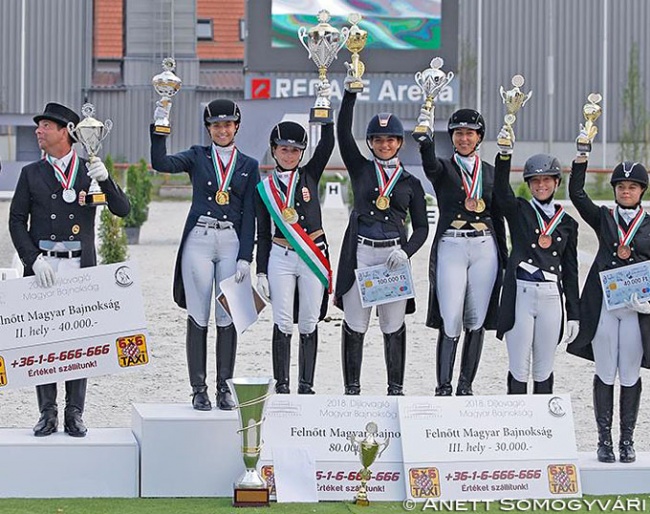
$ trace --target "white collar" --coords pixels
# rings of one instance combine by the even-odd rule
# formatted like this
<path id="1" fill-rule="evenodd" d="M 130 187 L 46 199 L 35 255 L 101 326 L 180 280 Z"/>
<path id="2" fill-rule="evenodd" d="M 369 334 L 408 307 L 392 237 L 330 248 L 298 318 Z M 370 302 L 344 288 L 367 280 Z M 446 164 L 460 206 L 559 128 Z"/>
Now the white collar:
<path id="1" fill-rule="evenodd" d="M 75 151 L 71 149 L 67 154 L 60 158 L 56 158 L 50 155 L 49 154 L 49 159 L 58 167 L 63 171 L 67 168 L 72 158 L 74 152 Z"/>

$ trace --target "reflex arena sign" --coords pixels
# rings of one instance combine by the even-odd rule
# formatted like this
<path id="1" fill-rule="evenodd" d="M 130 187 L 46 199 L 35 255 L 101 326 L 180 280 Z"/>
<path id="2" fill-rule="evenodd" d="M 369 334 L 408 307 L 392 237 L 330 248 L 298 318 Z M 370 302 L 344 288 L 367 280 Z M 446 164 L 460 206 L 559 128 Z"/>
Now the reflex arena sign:
<path id="1" fill-rule="evenodd" d="M 316 96 L 316 89 L 319 82 L 318 78 L 312 75 L 303 77 L 288 77 L 261 75 L 246 76 L 246 99 L 257 100 L 276 98 L 288 98 L 310 96 Z M 358 101 L 375 102 L 407 103 L 424 101 L 423 93 L 412 77 L 374 77 L 364 81 L 364 92 L 357 94 Z M 441 90 L 436 100 L 436 104 L 456 104 L 458 96 L 458 84 L 455 78 L 451 83 Z M 343 97 L 343 76 L 333 77 L 329 77 L 332 90 L 331 98 L 339 100 Z"/>

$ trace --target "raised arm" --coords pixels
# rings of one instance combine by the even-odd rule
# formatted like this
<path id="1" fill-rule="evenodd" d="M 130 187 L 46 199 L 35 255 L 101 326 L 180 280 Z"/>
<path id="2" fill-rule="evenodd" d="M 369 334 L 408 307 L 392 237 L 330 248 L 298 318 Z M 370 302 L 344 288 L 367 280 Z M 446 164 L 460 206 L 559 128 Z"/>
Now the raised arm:
<path id="1" fill-rule="evenodd" d="M 311 158 L 306 165 L 302 168 L 306 174 L 313 176 L 317 183 L 323 173 L 331 156 L 334 146 L 334 131 L 333 124 L 331 123 L 322 126 L 321 131 L 321 136 L 318 144 Z"/>
<path id="2" fill-rule="evenodd" d="M 154 169 L 160 172 L 167 173 L 175 173 L 190 172 L 192 168 L 194 151 L 192 149 L 173 155 L 167 155 L 166 142 L 166 137 L 154 133 L 153 128 L 151 124 L 150 134 L 151 142 L 151 164 Z"/>
<path id="3" fill-rule="evenodd" d="M 594 204 L 587 194 L 584 189 L 587 165 L 587 158 L 577 158 L 573 162 L 569 182 L 569 195 L 572 202 L 583 219 L 587 223 L 595 230 L 599 230 L 600 220 L 600 208 Z"/>
<path id="4" fill-rule="evenodd" d="M 354 105 L 356 100 L 356 94 L 345 91 L 339 112 L 337 123 L 337 135 L 340 152 L 343 160 L 348 172 L 351 176 L 361 172 L 361 167 L 367 160 L 360 152 L 352 133 L 352 126 Z"/>

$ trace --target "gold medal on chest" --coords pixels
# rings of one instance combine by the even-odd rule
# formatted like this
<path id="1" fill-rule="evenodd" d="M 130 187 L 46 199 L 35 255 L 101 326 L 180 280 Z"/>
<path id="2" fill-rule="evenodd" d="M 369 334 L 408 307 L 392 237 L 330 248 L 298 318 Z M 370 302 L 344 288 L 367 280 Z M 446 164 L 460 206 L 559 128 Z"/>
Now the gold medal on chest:
<path id="1" fill-rule="evenodd" d="M 226 191 L 218 191 L 216 194 L 215 200 L 218 205 L 225 205 L 229 204 L 229 193 Z"/>
<path id="2" fill-rule="evenodd" d="M 390 200 L 388 196 L 379 195 L 376 201 L 376 207 L 381 210 L 385 210 L 389 208 L 390 204 Z"/>
<path id="3" fill-rule="evenodd" d="M 297 212 L 294 208 L 290 207 L 285 207 L 282 211 L 282 215 L 284 220 L 288 223 L 290 224 L 294 224 L 298 222 L 299 217 Z"/>

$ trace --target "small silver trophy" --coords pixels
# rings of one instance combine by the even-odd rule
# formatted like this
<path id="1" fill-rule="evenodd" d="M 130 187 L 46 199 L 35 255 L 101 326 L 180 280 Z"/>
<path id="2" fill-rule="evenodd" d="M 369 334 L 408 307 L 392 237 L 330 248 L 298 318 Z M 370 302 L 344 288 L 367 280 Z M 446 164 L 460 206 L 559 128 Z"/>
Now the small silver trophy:
<path id="1" fill-rule="evenodd" d="M 376 459 L 380 457 L 389 445 L 389 438 L 387 438 L 380 444 L 375 437 L 378 431 L 377 423 L 370 422 L 365 426 L 366 437 L 359 441 L 352 433 L 349 438 L 353 451 L 359 455 L 362 466 L 360 473 L 361 482 L 353 503 L 362 506 L 368 506 L 370 503 L 367 496 L 367 483 L 371 478 L 372 474 L 369 468 L 373 464 Z"/>
<path id="2" fill-rule="evenodd" d="M 513 88 L 509 90 L 505 90 L 503 86 L 500 87 L 500 94 L 504 104 L 505 104 L 507 113 L 504 117 L 504 128 L 511 134 L 513 134 L 513 125 L 516 120 L 515 114 L 525 105 L 532 95 L 532 91 L 526 94 L 519 89 L 525 82 L 523 75 L 517 74 L 512 77 L 511 81 Z M 501 147 L 512 147 L 512 138 L 499 138 L 497 144 Z"/>
<path id="3" fill-rule="evenodd" d="M 584 125 L 581 124 L 580 129 L 581 133 L 576 142 L 578 151 L 585 154 L 591 152 L 593 141 L 598 132 L 598 128 L 595 123 L 602 113 L 602 108 L 599 104 L 603 97 L 598 93 L 590 93 L 587 98 L 588 102 L 583 107 L 583 115 L 585 119 Z"/>
<path id="4" fill-rule="evenodd" d="M 154 133 L 161 135 L 169 135 L 171 132 L 171 127 L 168 115 L 172 105 L 171 98 L 178 93 L 181 87 L 182 83 L 181 79 L 173 72 L 176 65 L 174 58 L 165 58 L 162 62 L 162 66 L 164 71 L 154 76 L 152 80 L 152 85 L 161 98 L 161 99 L 156 103 L 166 111 L 167 115 L 154 119 Z"/>
<path id="5" fill-rule="evenodd" d="M 319 93 L 310 113 L 310 122 L 324 124 L 333 122 L 330 99 L 321 95 L 320 91 L 329 84 L 327 77 L 327 69 L 336 58 L 339 51 L 345 44 L 348 38 L 349 29 L 345 27 L 339 31 L 328 23 L 331 17 L 327 10 L 321 10 L 318 14 L 318 24 L 308 29 L 301 26 L 298 31 L 299 40 L 308 52 L 308 57 L 318 66 L 319 76 Z"/>
<path id="6" fill-rule="evenodd" d="M 103 141 L 111 131 L 113 124 L 109 118 L 103 123 L 93 117 L 96 111 L 94 105 L 90 103 L 86 103 L 81 107 L 81 112 L 84 117 L 75 127 L 73 123 L 69 122 L 67 128 L 71 136 L 83 146 L 90 161 L 99 154 Z M 106 197 L 98 183 L 95 179 L 92 179 L 88 192 L 85 195 L 84 205 L 91 206 L 106 205 Z"/>
<path id="7" fill-rule="evenodd" d="M 450 83 L 454 76 L 454 73 L 450 71 L 446 74 L 441 68 L 444 63 L 443 59 L 439 57 L 434 57 L 430 63 L 430 67 L 422 71 L 417 72 L 414 77 L 416 83 L 420 88 L 425 98 L 422 108 L 428 111 L 431 116 L 431 126 L 424 124 L 420 124 L 416 126 L 412 133 L 413 138 L 418 142 L 431 141 L 433 137 L 433 122 L 435 106 L 434 101 L 442 89 Z"/>

